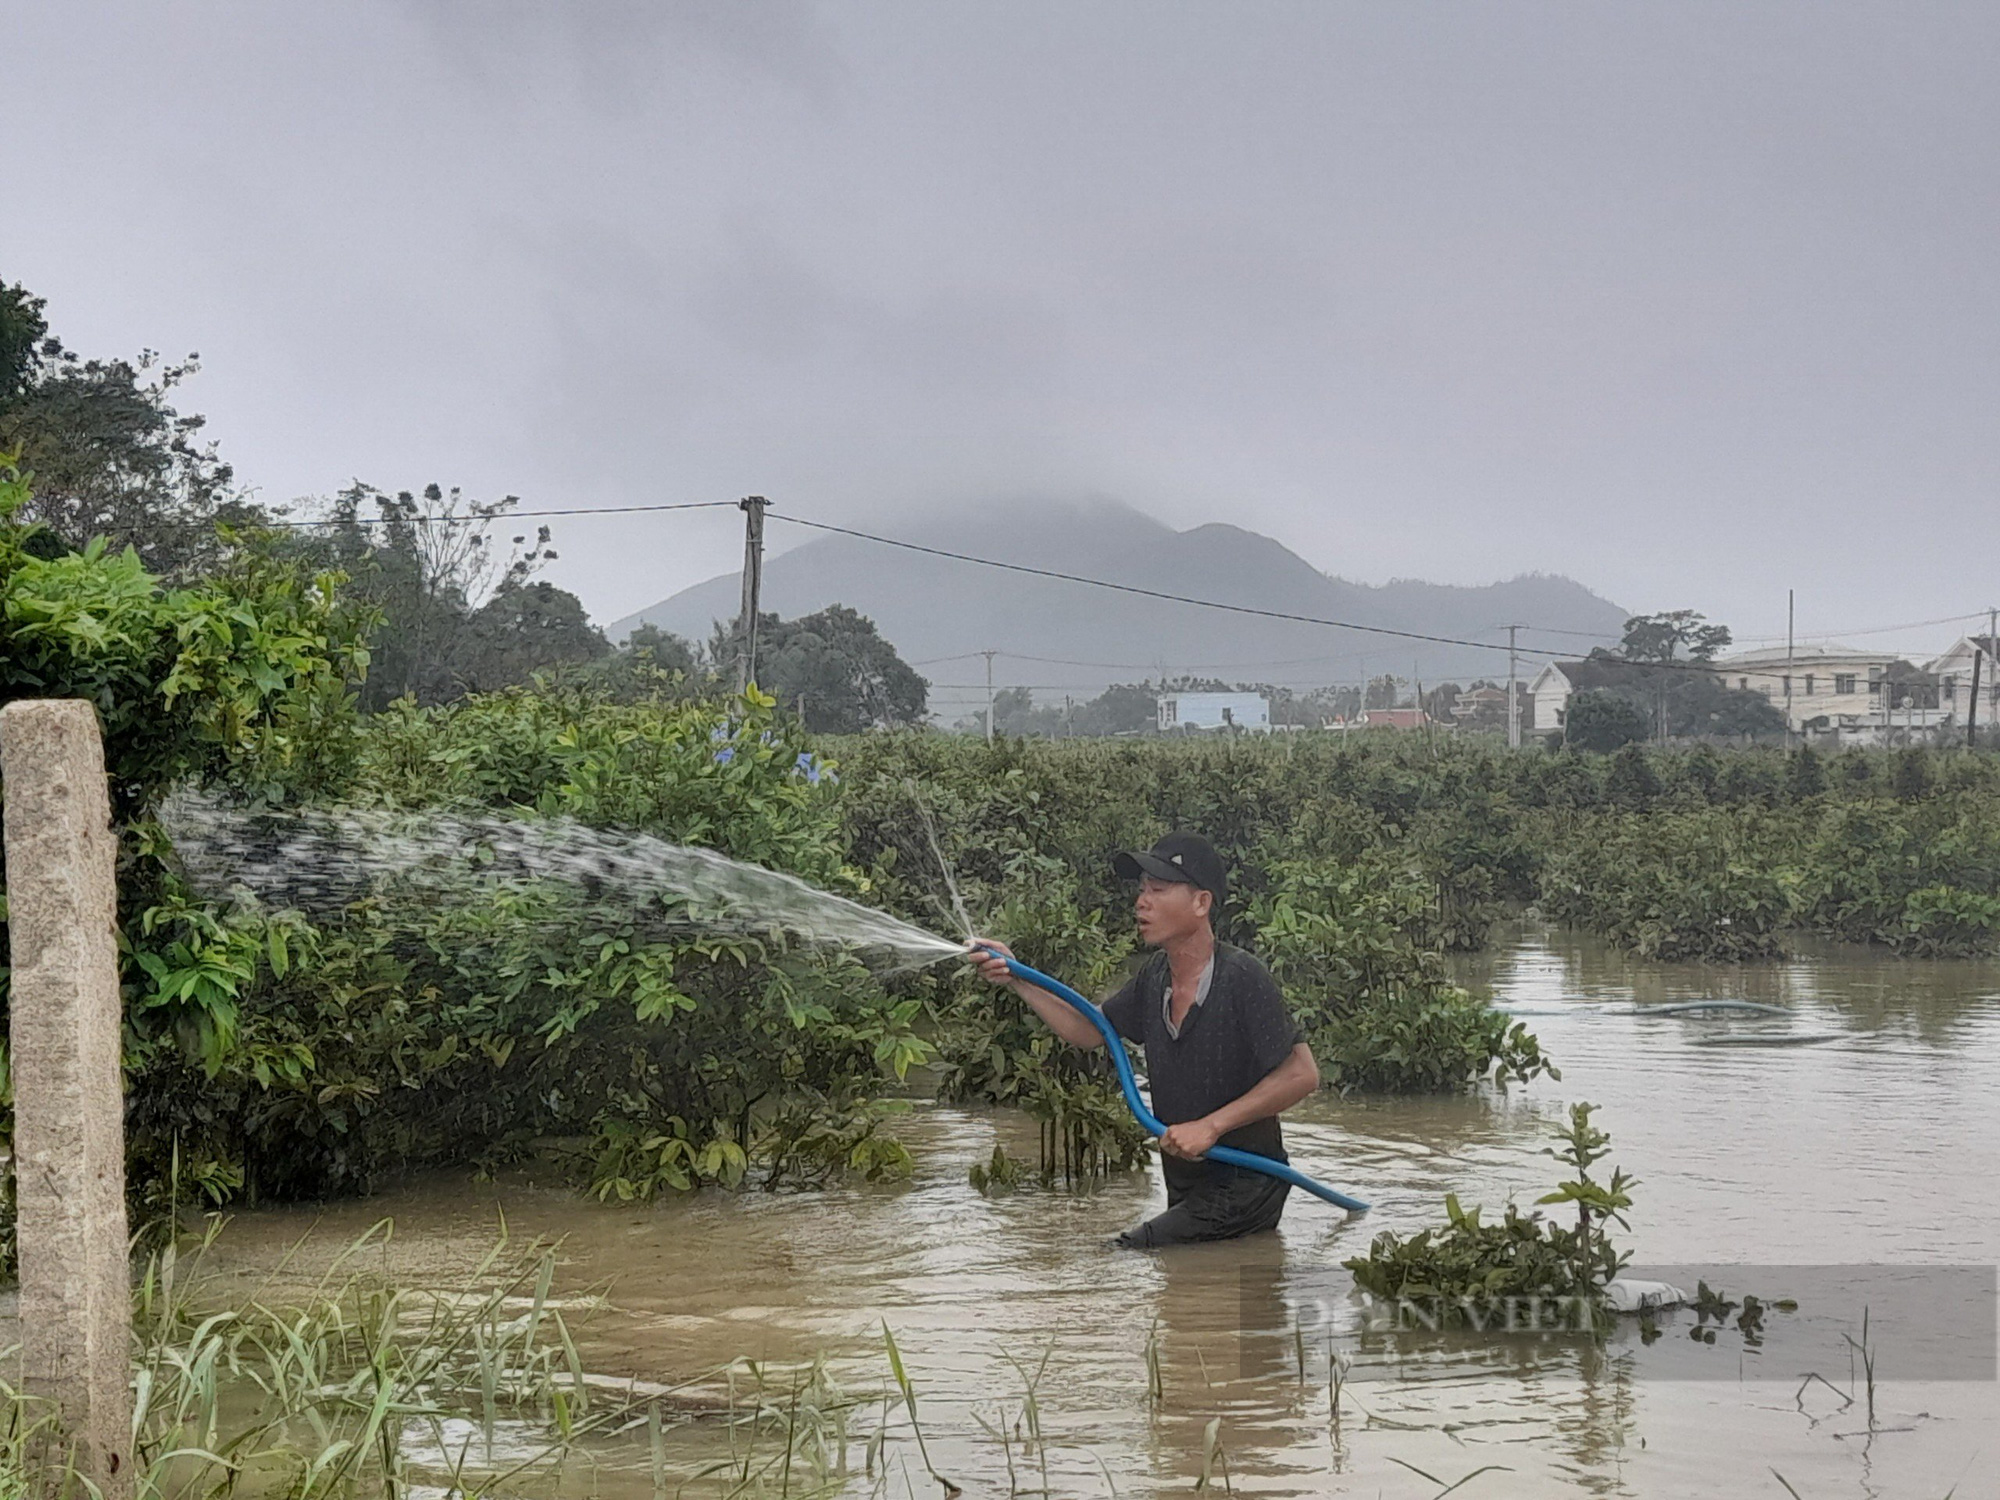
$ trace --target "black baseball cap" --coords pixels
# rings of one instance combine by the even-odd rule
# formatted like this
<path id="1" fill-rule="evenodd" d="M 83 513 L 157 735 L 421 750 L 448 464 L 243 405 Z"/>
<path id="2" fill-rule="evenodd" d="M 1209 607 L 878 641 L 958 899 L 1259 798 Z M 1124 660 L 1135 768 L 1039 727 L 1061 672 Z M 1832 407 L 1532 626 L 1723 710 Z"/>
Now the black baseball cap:
<path id="1" fill-rule="evenodd" d="M 1226 901 L 1227 877 L 1221 856 L 1210 842 L 1198 834 L 1175 831 L 1160 839 L 1150 851 L 1122 851 L 1113 856 L 1113 869 L 1126 880 L 1150 876 L 1162 880 L 1187 883 L 1210 892 L 1217 909 Z"/>

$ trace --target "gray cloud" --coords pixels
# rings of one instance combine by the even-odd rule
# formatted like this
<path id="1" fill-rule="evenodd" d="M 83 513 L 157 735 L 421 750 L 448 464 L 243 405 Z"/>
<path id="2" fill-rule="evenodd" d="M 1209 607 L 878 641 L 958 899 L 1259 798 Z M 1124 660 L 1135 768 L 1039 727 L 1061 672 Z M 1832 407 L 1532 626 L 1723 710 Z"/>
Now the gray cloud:
<path id="1" fill-rule="evenodd" d="M 356 473 L 390 487 L 436 479 L 549 504 L 625 504 L 759 492 L 828 519 L 964 512 L 1016 493 L 1115 495 L 1182 526 L 1222 518 L 1272 533 L 1332 572 L 1481 582 L 1537 567 L 1568 573 L 1637 608 L 1695 605 L 1754 634 L 1782 627 L 1784 588 L 1798 586 L 1807 627 L 1885 623 L 1983 606 L 1990 588 L 1953 559 L 1992 553 L 2000 466 L 2000 285 L 1990 271 L 2000 200 L 2000 11 L 1972 5 L 1116 4 L 374 4 L 343 8 L 77 4 L 22 16 L 20 97 L 0 127 L 14 198 L 0 272 L 49 294 L 58 328 L 85 349 L 201 348 L 208 368 L 191 390 L 241 471 L 272 497 L 328 492 Z M 566 524 L 561 577 L 607 619 L 735 562 L 731 516 Z"/>

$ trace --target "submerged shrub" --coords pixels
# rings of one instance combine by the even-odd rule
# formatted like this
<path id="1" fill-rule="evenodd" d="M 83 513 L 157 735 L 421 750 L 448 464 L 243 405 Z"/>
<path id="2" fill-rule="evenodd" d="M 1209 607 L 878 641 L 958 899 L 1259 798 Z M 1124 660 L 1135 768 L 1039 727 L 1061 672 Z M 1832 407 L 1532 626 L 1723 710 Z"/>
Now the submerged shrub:
<path id="1" fill-rule="evenodd" d="M 1343 1261 L 1362 1293 L 1391 1307 L 1398 1327 L 1448 1328 L 1511 1323 L 1516 1305 L 1525 1301 L 1534 1306 L 1536 1326 L 1596 1328 L 1608 1321 L 1604 1289 L 1631 1258 L 1611 1241 L 1608 1225 L 1630 1228 L 1624 1216 L 1637 1182 L 1618 1168 L 1607 1183 L 1594 1179 L 1590 1169 L 1608 1153 L 1610 1136 L 1592 1124 L 1593 1105 L 1577 1103 L 1560 1133 L 1561 1149 L 1547 1151 L 1575 1174 L 1536 1201 L 1540 1206 L 1575 1205 L 1576 1221 L 1568 1227 L 1545 1219 L 1538 1208 L 1523 1213 L 1510 1202 L 1497 1222 L 1484 1222 L 1481 1208 L 1463 1209 L 1455 1195 L 1446 1195 L 1446 1224 L 1405 1237 L 1388 1230 L 1375 1238 L 1367 1255 Z"/>
<path id="2" fill-rule="evenodd" d="M 1774 956 L 1781 951 L 1779 932 L 1794 916 L 1793 875 L 1772 863 L 1762 842 L 1770 827 L 1766 820 L 1740 811 L 1708 807 L 1690 812 L 1656 812 L 1642 819 L 1599 816 L 1580 826 L 1550 857 L 1543 874 L 1540 905 L 1556 921 L 1592 929 L 1648 958 L 1738 960 Z"/>
<path id="3" fill-rule="evenodd" d="M 1274 867 L 1275 889 L 1255 910 L 1261 950 L 1308 1035 L 1325 1084 L 1342 1090 L 1451 1091 L 1487 1076 L 1525 1082 L 1544 1072 L 1560 1077 L 1527 1029 L 1451 982 L 1440 956 L 1419 941 L 1430 893 L 1419 877 L 1377 859 L 1342 868 L 1301 861 Z"/>
<path id="4" fill-rule="evenodd" d="M 1147 1138 L 1126 1107 L 1110 1059 L 1100 1050 L 1085 1051 L 1062 1041 L 1012 992 L 961 978 L 940 1002 L 940 1097 L 953 1101 L 1005 1104 L 1025 1110 L 1040 1125 L 1040 1175 L 1045 1182 L 1078 1183 L 1143 1164 Z M 1133 953 L 1133 941 L 1079 902 L 1074 877 L 1053 861 L 1026 856 L 1012 868 L 985 934 L 1003 940 L 1031 967 L 1063 977 L 1083 994 L 1103 994 L 1121 982 Z"/>

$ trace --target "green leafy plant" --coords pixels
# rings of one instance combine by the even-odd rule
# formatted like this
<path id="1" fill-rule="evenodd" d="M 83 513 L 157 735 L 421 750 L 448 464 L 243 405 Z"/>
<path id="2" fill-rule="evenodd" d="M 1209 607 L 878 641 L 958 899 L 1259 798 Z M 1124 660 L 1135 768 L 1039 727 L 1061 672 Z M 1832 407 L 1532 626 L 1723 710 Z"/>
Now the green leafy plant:
<path id="1" fill-rule="evenodd" d="M 1377 857 L 1337 866 L 1315 861 L 1277 862 L 1271 868 L 1272 890 L 1252 907 L 1260 948 L 1309 1035 L 1325 1083 L 1342 1090 L 1451 1091 L 1488 1075 L 1525 1082 L 1541 1074 L 1561 1077 L 1523 1024 L 1508 1019 L 1451 982 L 1440 956 L 1420 943 L 1429 896 L 1421 877 Z"/>
<path id="2" fill-rule="evenodd" d="M 998 1196 L 1012 1191 L 1024 1183 L 1030 1172 L 1024 1163 L 1006 1153 L 1003 1145 L 996 1143 L 987 1162 L 976 1162 L 968 1169 L 968 1181 L 975 1190 L 987 1196 Z"/>
<path id="3" fill-rule="evenodd" d="M 1578 1218 L 1571 1228 L 1549 1221 L 1537 1209 L 1524 1213 L 1509 1203 L 1496 1223 L 1483 1220 L 1481 1208 L 1464 1209 L 1455 1195 L 1445 1197 L 1446 1224 L 1404 1238 L 1391 1230 L 1376 1237 L 1367 1255 L 1343 1262 L 1363 1292 L 1392 1310 L 1397 1327 L 1521 1327 L 1520 1309 L 1529 1308 L 1528 1327 L 1597 1328 L 1607 1323 L 1604 1289 L 1631 1257 L 1611 1241 L 1608 1224 L 1628 1227 L 1623 1215 L 1636 1182 L 1618 1169 L 1607 1183 L 1595 1179 L 1589 1169 L 1605 1156 L 1610 1138 L 1592 1123 L 1593 1105 L 1573 1105 L 1558 1148 L 1547 1152 L 1576 1173 L 1537 1201 L 1542 1205 L 1576 1205 Z"/>

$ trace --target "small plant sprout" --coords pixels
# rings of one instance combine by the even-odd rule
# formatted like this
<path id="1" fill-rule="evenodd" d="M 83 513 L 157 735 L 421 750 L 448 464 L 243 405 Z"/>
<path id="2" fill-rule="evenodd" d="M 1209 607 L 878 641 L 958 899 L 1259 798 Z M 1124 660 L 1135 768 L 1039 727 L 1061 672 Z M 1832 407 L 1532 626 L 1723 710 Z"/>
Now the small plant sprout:
<path id="1" fill-rule="evenodd" d="M 1594 1181 L 1589 1168 L 1609 1154 L 1610 1135 L 1592 1124 L 1593 1105 L 1580 1101 L 1571 1107 L 1568 1126 L 1560 1135 L 1562 1149 L 1548 1148 L 1543 1152 L 1575 1171 L 1575 1179 L 1560 1182 L 1554 1191 L 1536 1200 L 1539 1205 L 1576 1204 L 1578 1224 L 1570 1246 L 1575 1260 L 1577 1286 L 1599 1290 L 1629 1261 L 1630 1253 L 1619 1254 L 1613 1250 L 1603 1228 L 1607 1219 L 1629 1230 L 1623 1211 L 1632 1205 L 1629 1189 L 1638 1183 L 1616 1168 L 1608 1185 Z"/>
<path id="2" fill-rule="evenodd" d="M 1144 1350 L 1149 1403 L 1156 1408 L 1164 1403 L 1164 1379 L 1162 1365 L 1159 1320 L 1156 1315 L 1150 1326 Z"/>
<path id="3" fill-rule="evenodd" d="M 1220 1439 L 1221 1418 L 1217 1417 L 1208 1420 L 1203 1433 L 1203 1453 L 1198 1477 L 1194 1488 L 1199 1491 L 1209 1490 L 1215 1476 L 1219 1471 L 1225 1494 L 1234 1495 L 1226 1454 Z"/>

